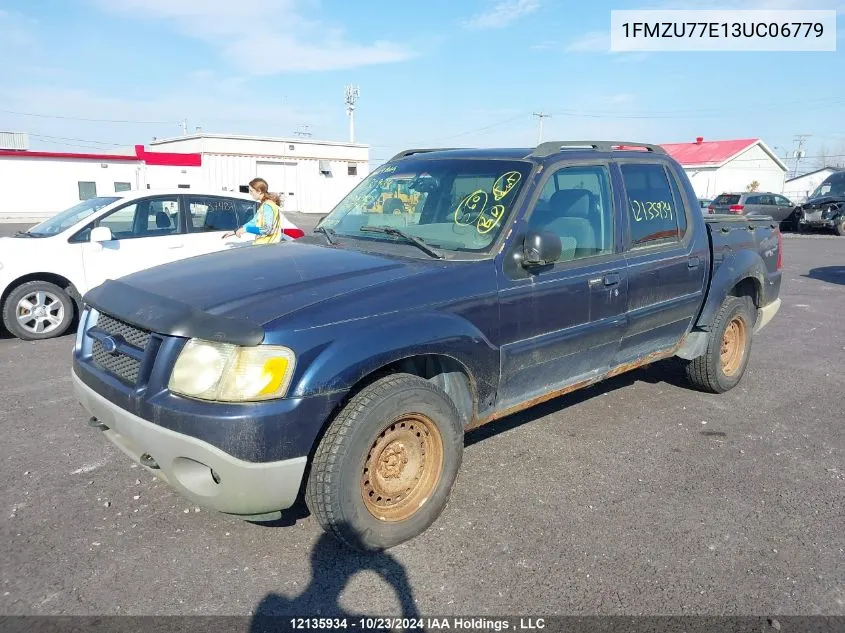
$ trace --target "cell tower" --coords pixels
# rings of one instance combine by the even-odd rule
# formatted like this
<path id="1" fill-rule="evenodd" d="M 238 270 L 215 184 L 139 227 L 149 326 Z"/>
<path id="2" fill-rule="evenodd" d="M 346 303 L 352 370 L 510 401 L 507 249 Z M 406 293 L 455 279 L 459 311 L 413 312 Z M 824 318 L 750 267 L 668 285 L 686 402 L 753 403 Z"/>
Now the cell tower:
<path id="1" fill-rule="evenodd" d="M 345 87 L 345 100 L 347 113 L 349 117 L 349 142 L 354 144 L 354 116 L 355 106 L 359 98 L 359 88 L 350 84 Z"/>

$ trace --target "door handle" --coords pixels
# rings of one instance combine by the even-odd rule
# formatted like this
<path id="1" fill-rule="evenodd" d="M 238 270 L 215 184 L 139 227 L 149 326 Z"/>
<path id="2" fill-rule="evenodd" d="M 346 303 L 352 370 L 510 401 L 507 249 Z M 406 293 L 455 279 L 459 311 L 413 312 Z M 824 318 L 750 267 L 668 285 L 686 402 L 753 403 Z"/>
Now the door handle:
<path id="1" fill-rule="evenodd" d="M 688 263 L 688 267 L 691 268 L 697 268 L 700 264 L 700 258 L 697 256 L 693 256 L 689 258 Z"/>
<path id="2" fill-rule="evenodd" d="M 589 279 L 588 283 L 590 287 L 607 286 L 611 286 L 619 284 L 621 280 L 621 277 L 619 273 L 608 273 L 602 277 L 598 277 Z"/>

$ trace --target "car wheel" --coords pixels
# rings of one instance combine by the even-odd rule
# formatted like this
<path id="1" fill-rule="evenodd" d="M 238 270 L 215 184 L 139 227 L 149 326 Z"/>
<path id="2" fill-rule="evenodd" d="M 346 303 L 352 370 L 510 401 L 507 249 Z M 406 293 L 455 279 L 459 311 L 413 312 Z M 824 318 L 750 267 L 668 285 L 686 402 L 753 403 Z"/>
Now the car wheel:
<path id="1" fill-rule="evenodd" d="M 463 455 L 463 428 L 454 404 L 444 391 L 424 379 L 408 374 L 394 374 L 373 383 L 354 396 L 331 424 L 316 451 L 306 485 L 306 505 L 324 529 L 350 548 L 365 551 L 377 551 L 389 548 L 418 536 L 436 520 L 447 504 Z"/>
<path id="2" fill-rule="evenodd" d="M 733 388 L 741 381 L 749 361 L 752 341 L 752 332 L 756 319 L 753 301 L 747 297 L 728 296 L 715 316 L 710 333 L 706 353 L 686 364 L 687 377 L 694 387 L 706 392 L 715 393 L 723 393 Z"/>
<path id="3" fill-rule="evenodd" d="M 845 236 L 845 216 L 840 216 L 839 220 L 835 227 L 835 230 L 838 236 Z"/>
<path id="4" fill-rule="evenodd" d="M 3 307 L 3 321 L 6 328 L 10 333 L 22 340 L 41 340 L 61 336 L 67 331 L 74 318 L 74 304 L 67 292 L 55 284 L 44 281 L 33 281 L 22 284 L 9 293 Z"/>

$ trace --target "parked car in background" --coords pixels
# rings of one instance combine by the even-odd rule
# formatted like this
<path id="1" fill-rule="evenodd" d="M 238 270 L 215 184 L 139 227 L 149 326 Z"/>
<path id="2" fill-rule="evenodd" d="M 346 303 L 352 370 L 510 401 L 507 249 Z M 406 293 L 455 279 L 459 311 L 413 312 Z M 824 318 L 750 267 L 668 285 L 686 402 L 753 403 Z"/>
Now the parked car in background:
<path id="1" fill-rule="evenodd" d="M 712 212 L 718 214 L 753 215 L 766 215 L 779 222 L 783 222 L 789 219 L 796 206 L 789 199 L 782 195 L 769 192 L 733 192 L 721 194 L 715 198 L 710 206 Z"/>
<path id="2" fill-rule="evenodd" d="M 798 206 L 795 210 L 794 220 L 797 230 L 803 231 L 809 228 L 825 228 L 835 230 L 838 235 L 845 236 L 845 170 L 831 174 L 823 181 L 803 204 Z"/>
<path id="3" fill-rule="evenodd" d="M 242 225 L 255 215 L 257 202 L 245 194 L 178 190 L 168 191 L 142 190 L 122 192 L 85 200 L 41 223 L 11 237 L 0 238 L 0 307 L 3 325 L 12 335 L 25 340 L 47 339 L 64 334 L 77 314 L 82 295 L 104 281 L 173 261 L 247 244 L 254 236 L 222 239 L 223 234 Z M 297 227 L 285 219 L 286 234 L 290 240 L 303 234 Z"/>
<path id="4" fill-rule="evenodd" d="M 714 212 L 709 208 L 712 203 L 712 199 L 704 198 L 699 198 L 698 201 L 700 210 L 704 214 L 709 214 Z"/>
<path id="5" fill-rule="evenodd" d="M 537 147 L 404 151 L 364 178 L 309 235 L 283 247 L 219 253 L 161 266 L 98 286 L 86 295 L 73 355 L 73 384 L 80 403 L 95 419 L 90 424 L 134 460 L 195 503 L 251 521 L 275 521 L 301 494 L 322 527 L 350 547 L 368 550 L 392 547 L 425 531 L 445 508 L 462 460 L 465 431 L 657 360 L 679 356 L 691 385 L 705 392 L 722 393 L 738 386 L 750 361 L 753 337 L 779 312 L 783 238 L 771 218 L 702 215 L 685 169 L 659 147 L 647 144 L 646 151 L 621 151 L 622 142 L 546 142 Z M 418 214 L 371 213 L 371 202 L 399 188 L 419 193 Z M 507 465 L 522 479 L 530 475 L 532 455 Z"/>

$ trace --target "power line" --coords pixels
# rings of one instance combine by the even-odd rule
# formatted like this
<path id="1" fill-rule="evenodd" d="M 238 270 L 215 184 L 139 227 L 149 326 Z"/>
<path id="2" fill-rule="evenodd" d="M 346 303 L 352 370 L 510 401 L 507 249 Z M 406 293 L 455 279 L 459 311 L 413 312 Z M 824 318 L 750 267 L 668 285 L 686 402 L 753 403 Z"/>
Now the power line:
<path id="1" fill-rule="evenodd" d="M 171 121 L 152 121 L 130 120 L 102 119 L 79 117 L 74 117 L 58 115 L 51 115 L 38 113 L 24 112 L 2 109 L 0 109 L 0 113 L 42 118 L 80 121 L 106 123 L 137 124 L 164 125 L 168 125 L 174 123 Z"/>
<path id="2" fill-rule="evenodd" d="M 30 133 L 29 136 L 35 138 L 50 140 L 73 141 L 77 141 L 90 144 L 113 146 L 114 147 L 123 147 L 134 144 L 122 144 L 107 142 L 85 139 L 73 138 Z"/>

